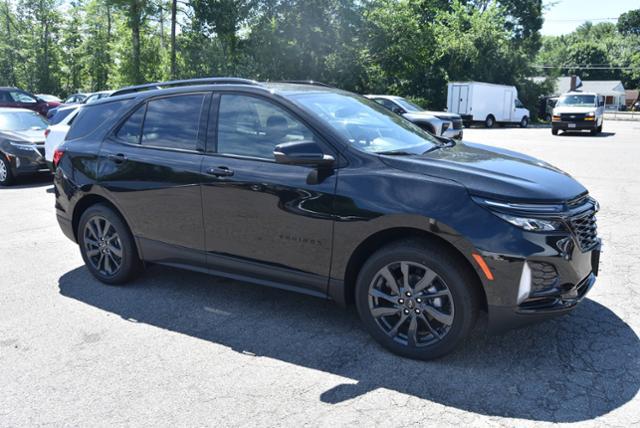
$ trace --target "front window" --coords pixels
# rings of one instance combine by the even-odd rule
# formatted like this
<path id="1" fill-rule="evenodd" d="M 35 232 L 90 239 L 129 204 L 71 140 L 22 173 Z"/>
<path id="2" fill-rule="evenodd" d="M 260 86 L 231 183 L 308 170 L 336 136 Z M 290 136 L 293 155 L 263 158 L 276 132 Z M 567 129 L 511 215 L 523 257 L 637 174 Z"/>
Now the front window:
<path id="1" fill-rule="evenodd" d="M 10 94 L 14 101 L 20 103 L 33 104 L 38 103 L 36 99 L 30 95 L 23 92 L 15 91 L 11 91 Z"/>
<path id="2" fill-rule="evenodd" d="M 275 146 L 284 143 L 298 141 L 315 141 L 314 133 L 302 123 L 286 111 L 271 102 L 258 98 L 244 95 L 225 94 L 221 96 L 219 111 L 217 149 L 219 153 L 252 157 L 272 160 Z"/>
<path id="3" fill-rule="evenodd" d="M 5 112 L 0 115 L 0 130 L 5 131 L 20 131 L 33 129 L 34 130 L 38 130 L 45 129 L 48 124 L 40 115 L 34 112 Z"/>
<path id="4" fill-rule="evenodd" d="M 421 154 L 433 148 L 438 144 L 435 138 L 411 123 L 374 102 L 358 96 L 349 94 L 326 92 L 292 94 L 291 99 L 299 105 L 322 119 L 355 148 L 369 153 L 400 152 L 405 152 L 413 154 Z"/>
<path id="5" fill-rule="evenodd" d="M 595 106 L 596 96 L 592 95 L 570 94 L 572 95 L 565 95 L 559 98 L 556 106 L 561 107 L 561 106 L 580 107 L 590 107 Z"/>

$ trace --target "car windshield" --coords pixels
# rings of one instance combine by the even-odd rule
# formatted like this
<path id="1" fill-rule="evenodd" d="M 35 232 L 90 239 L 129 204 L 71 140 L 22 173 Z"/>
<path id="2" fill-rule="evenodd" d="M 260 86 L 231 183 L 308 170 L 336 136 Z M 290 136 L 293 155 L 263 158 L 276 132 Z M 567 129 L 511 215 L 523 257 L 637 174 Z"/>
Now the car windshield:
<path id="1" fill-rule="evenodd" d="M 399 98 L 395 99 L 395 102 L 405 109 L 406 111 L 411 112 L 418 112 L 423 111 L 423 109 L 416 105 L 410 102 L 403 98 Z"/>
<path id="2" fill-rule="evenodd" d="M 0 113 L 0 131 L 19 131 L 32 129 L 36 130 L 45 129 L 48 124 L 41 116 L 34 112 L 24 112 L 19 111 L 15 112 L 4 112 Z"/>
<path id="3" fill-rule="evenodd" d="M 595 106 L 595 95 L 575 95 L 564 95 L 558 99 L 557 106 L 569 106 L 588 107 Z"/>
<path id="4" fill-rule="evenodd" d="M 325 92 L 314 92 L 292 95 L 291 99 L 302 107 L 318 116 L 328 124 L 354 147 L 365 152 L 376 153 L 393 153 L 422 154 L 438 146 L 437 140 L 429 134 L 405 119 L 370 100 L 353 94 Z"/>

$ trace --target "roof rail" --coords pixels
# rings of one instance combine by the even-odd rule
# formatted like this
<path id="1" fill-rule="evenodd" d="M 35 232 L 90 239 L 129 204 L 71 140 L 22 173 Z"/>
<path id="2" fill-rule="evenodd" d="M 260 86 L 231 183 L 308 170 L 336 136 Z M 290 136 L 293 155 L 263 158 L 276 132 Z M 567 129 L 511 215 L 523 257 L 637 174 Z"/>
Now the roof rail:
<path id="1" fill-rule="evenodd" d="M 119 89 L 113 92 L 111 96 L 115 96 L 133 93 L 148 90 L 161 89 L 171 87 L 194 85 L 223 84 L 232 84 L 259 85 L 259 82 L 253 80 L 241 78 L 219 77 L 212 77 L 210 78 L 199 78 L 179 80 L 152 83 L 130 86 Z"/>
<path id="2" fill-rule="evenodd" d="M 325 83 L 317 81 L 311 80 L 285 80 L 281 81 L 278 81 L 273 83 L 283 83 L 298 84 L 311 85 L 325 87 L 331 87 L 331 86 Z"/>

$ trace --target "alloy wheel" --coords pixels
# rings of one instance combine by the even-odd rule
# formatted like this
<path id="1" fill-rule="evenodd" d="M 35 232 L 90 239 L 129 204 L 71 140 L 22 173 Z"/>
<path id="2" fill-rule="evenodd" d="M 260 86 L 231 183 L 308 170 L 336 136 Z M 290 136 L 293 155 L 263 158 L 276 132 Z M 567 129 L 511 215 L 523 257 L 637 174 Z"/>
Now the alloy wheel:
<path id="1" fill-rule="evenodd" d="M 115 228 L 106 218 L 99 216 L 93 216 L 86 224 L 83 233 L 84 248 L 86 253 L 87 258 L 93 267 L 103 275 L 112 276 L 116 274 L 121 268 L 123 260 L 123 247 L 120 237 Z"/>
<path id="2" fill-rule="evenodd" d="M 454 318 L 454 304 L 450 290 L 443 279 L 428 267 L 418 263 L 406 261 L 401 261 L 388 264 L 378 271 L 369 285 L 368 294 L 369 311 L 379 328 L 388 336 L 400 344 L 411 347 L 420 347 L 432 345 L 445 337 L 452 327 Z"/>
<path id="3" fill-rule="evenodd" d="M 0 182 L 5 182 L 7 179 L 8 175 L 8 171 L 6 165 L 4 161 L 0 160 Z"/>

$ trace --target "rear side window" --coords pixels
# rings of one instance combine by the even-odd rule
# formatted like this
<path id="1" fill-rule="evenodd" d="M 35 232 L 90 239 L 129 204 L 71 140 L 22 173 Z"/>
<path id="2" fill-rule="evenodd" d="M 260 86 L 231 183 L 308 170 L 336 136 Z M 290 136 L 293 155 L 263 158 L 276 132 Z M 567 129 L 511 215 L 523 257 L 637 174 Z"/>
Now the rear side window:
<path id="1" fill-rule="evenodd" d="M 106 121 L 114 116 L 127 101 L 123 100 L 124 101 L 111 102 L 103 104 L 89 105 L 82 107 L 74 120 L 72 125 L 66 137 L 66 140 L 71 140 L 87 136 Z"/>
<path id="2" fill-rule="evenodd" d="M 201 114 L 205 98 L 205 94 L 188 94 L 152 100 L 148 102 L 144 119 L 141 144 L 156 147 L 190 150 L 197 150 L 198 137 Z"/>
<path id="3" fill-rule="evenodd" d="M 116 138 L 124 142 L 132 144 L 138 144 L 140 140 L 140 134 L 146 108 L 146 104 L 143 104 L 124 122 L 115 134 Z"/>

